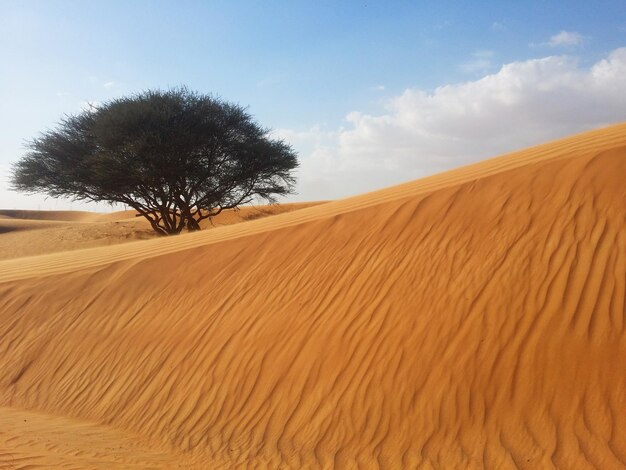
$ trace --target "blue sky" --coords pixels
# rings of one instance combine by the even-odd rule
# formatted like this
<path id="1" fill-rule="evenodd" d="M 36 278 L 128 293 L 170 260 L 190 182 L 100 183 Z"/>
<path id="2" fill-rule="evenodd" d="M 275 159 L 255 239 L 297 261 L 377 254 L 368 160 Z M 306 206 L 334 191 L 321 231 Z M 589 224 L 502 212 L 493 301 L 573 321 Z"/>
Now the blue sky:
<path id="1" fill-rule="evenodd" d="M 414 178 L 566 134 L 626 119 L 621 72 L 626 61 L 626 1 L 365 2 L 295 1 L 274 2 L 110 1 L 4 1 L 0 1 L 0 172 L 23 153 L 23 141 L 54 125 L 64 113 L 77 113 L 86 102 L 98 102 L 144 89 L 182 85 L 244 104 L 257 119 L 294 144 L 302 157 L 300 199 L 321 199 L 345 196 Z M 69 203 L 11 194 L 0 176 L 0 206 L 10 208 L 66 208 Z M 579 111 L 587 117 L 571 117 Z"/>

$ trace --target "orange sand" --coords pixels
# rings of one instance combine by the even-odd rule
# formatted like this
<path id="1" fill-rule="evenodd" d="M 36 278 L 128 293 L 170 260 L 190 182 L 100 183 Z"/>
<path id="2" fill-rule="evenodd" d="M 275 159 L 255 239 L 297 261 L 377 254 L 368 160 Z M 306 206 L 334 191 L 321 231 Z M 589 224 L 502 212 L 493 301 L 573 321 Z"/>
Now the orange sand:
<path id="1" fill-rule="evenodd" d="M 77 211 L 30 211 L 0 210 L 0 260 L 94 247 L 110 245 L 145 239 L 158 238 L 145 218 L 136 216 L 136 211 L 121 211 L 102 214 Z M 232 224 L 287 212 L 319 204 L 315 203 L 282 204 L 267 206 L 244 206 L 237 210 L 226 210 L 212 220 L 201 221 L 201 228 L 206 229 Z"/>
<path id="2" fill-rule="evenodd" d="M 142 467 L 235 468 L 565 468 L 624 468 L 626 461 L 626 125 L 622 124 L 533 148 L 393 188 L 283 214 L 188 235 L 0 261 L 0 461 L 15 467 L 122 468 Z"/>

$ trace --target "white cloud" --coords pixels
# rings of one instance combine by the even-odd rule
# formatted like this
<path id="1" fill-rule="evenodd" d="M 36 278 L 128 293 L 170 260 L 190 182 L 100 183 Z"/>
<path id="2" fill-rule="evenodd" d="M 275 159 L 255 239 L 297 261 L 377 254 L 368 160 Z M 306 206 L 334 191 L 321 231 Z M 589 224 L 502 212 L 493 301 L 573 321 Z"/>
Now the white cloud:
<path id="1" fill-rule="evenodd" d="M 116 82 L 112 81 L 108 81 L 103 84 L 103 86 L 105 89 L 109 89 L 113 88 L 116 84 Z"/>
<path id="2" fill-rule="evenodd" d="M 551 47 L 574 46 L 580 45 L 585 41 L 586 37 L 576 32 L 570 32 L 563 30 L 558 33 L 550 37 L 549 41 L 545 44 Z"/>
<path id="3" fill-rule="evenodd" d="M 383 91 L 385 90 L 385 86 L 381 84 L 377 85 L 375 85 L 375 86 L 371 88 L 376 91 Z"/>
<path id="4" fill-rule="evenodd" d="M 482 51 L 477 51 L 471 54 L 471 59 L 468 61 L 460 65 L 460 69 L 466 73 L 471 74 L 483 74 L 490 70 L 492 66 L 493 51 L 487 50 L 480 50 Z"/>
<path id="5" fill-rule="evenodd" d="M 554 56 L 505 64 L 497 73 L 464 83 L 441 86 L 432 91 L 409 89 L 387 102 L 386 112 L 376 115 L 352 112 L 345 117 L 347 125 L 336 130 L 313 128 L 304 132 L 282 130 L 277 132 L 301 152 L 301 166 L 299 173 L 299 200 L 333 198 L 346 196 L 413 179 L 531 145 L 626 119 L 626 48 L 620 48 L 588 68 L 581 67 L 575 59 L 563 56 Z"/>

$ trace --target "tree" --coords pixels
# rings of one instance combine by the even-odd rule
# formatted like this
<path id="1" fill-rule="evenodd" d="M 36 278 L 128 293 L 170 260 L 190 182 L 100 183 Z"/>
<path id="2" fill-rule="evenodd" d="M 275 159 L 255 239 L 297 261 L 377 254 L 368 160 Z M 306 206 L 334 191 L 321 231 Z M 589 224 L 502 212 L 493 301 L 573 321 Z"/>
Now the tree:
<path id="1" fill-rule="evenodd" d="M 152 228 L 161 235 L 177 234 L 185 227 L 190 231 L 199 230 L 201 220 L 213 217 L 225 209 L 235 208 L 257 199 L 275 203 L 277 197 L 292 193 L 295 182 L 292 172 L 298 165 L 296 153 L 285 141 L 270 138 L 269 130 L 258 125 L 243 107 L 213 97 L 181 88 L 165 91 L 149 91 L 105 103 L 73 116 L 66 116 L 55 129 L 45 132 L 28 143 L 28 152 L 12 167 L 12 189 L 31 193 L 42 192 L 53 197 L 68 197 L 77 200 L 126 204 L 150 221 Z"/>

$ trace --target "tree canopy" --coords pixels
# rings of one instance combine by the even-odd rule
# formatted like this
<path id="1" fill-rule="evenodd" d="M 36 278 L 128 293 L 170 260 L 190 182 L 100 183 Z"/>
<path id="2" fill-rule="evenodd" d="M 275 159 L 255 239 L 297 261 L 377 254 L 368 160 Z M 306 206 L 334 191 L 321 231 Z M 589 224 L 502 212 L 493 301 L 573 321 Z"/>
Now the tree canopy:
<path id="1" fill-rule="evenodd" d="M 69 197 L 75 200 L 126 204 L 148 219 L 156 232 L 165 235 L 178 233 L 185 228 L 191 231 L 200 229 L 199 221 L 257 199 L 275 203 L 277 197 L 292 193 L 295 182 L 293 171 L 298 165 L 297 154 L 285 141 L 271 138 L 269 130 L 260 126 L 242 106 L 180 88 L 166 91 L 150 91 L 114 100 L 62 119 L 57 128 L 45 132 L 29 142 L 27 153 L 13 165 L 12 189 L 27 192 L 41 192 L 54 197 Z"/>

